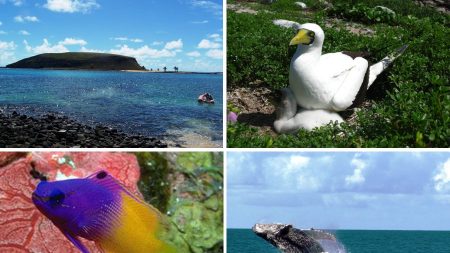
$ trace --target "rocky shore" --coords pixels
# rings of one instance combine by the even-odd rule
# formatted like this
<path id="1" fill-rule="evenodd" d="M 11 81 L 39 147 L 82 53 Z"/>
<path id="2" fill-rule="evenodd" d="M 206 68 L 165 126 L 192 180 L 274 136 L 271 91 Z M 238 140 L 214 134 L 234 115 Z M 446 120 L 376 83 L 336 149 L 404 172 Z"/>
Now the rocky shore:
<path id="1" fill-rule="evenodd" d="M 14 112 L 10 114 L 0 113 L 0 148 L 97 148 L 164 148 L 168 146 L 159 140 L 141 135 L 130 135 L 115 129 L 100 125 L 92 127 L 72 120 L 65 116 L 60 116 L 52 114 L 48 114 L 41 117 L 31 117 Z"/>

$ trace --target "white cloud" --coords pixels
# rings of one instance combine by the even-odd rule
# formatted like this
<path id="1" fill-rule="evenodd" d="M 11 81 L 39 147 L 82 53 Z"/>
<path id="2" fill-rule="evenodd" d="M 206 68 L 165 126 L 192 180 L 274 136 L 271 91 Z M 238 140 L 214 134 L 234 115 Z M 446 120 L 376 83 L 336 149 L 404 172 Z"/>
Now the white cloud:
<path id="1" fill-rule="evenodd" d="M 106 52 L 102 50 L 90 49 L 89 49 L 83 46 L 82 48 L 81 46 L 80 52 L 85 52 L 100 53 L 104 53 Z"/>
<path id="2" fill-rule="evenodd" d="M 5 31 L 1 30 L 0 31 L 0 35 L 5 34 L 7 34 Z"/>
<path id="3" fill-rule="evenodd" d="M 3 24 L 0 20 L 0 26 Z"/>
<path id="4" fill-rule="evenodd" d="M 69 50 L 65 47 L 68 46 L 73 46 L 77 45 L 81 46 L 85 46 L 87 43 L 85 40 L 81 39 L 70 38 L 66 38 L 62 41 L 60 41 L 56 44 L 52 45 L 45 37 L 42 44 L 35 47 L 30 46 L 26 40 L 23 42 L 27 51 L 28 52 L 36 54 L 49 53 L 56 53 L 69 52 Z"/>
<path id="5" fill-rule="evenodd" d="M 30 46 L 26 40 L 24 40 L 25 47 L 28 52 L 31 52 L 35 54 L 52 53 L 58 53 L 67 52 L 69 51 L 64 45 L 59 43 L 54 45 L 50 44 L 47 39 L 44 39 L 42 44 L 38 46 L 34 47 Z"/>
<path id="6" fill-rule="evenodd" d="M 218 49 L 212 49 L 208 51 L 207 50 L 206 56 L 207 56 L 214 59 L 222 59 L 223 57 L 223 51 Z"/>
<path id="7" fill-rule="evenodd" d="M 188 52 L 186 55 L 193 57 L 199 57 L 202 55 L 197 51 L 191 51 L 193 52 Z"/>
<path id="8" fill-rule="evenodd" d="M 228 185 L 243 185 L 248 184 L 256 181 L 254 175 L 257 171 L 256 165 L 250 161 L 251 154 L 247 152 L 245 153 L 237 153 L 235 152 L 230 154 L 227 158 L 227 169 Z M 206 67 L 203 65 L 203 61 L 195 60 L 194 64 L 198 65 L 201 67 Z M 260 175 L 262 174 L 257 174 Z"/>
<path id="9" fill-rule="evenodd" d="M 190 23 L 197 24 L 206 24 L 210 22 L 207 20 L 203 20 L 201 21 L 193 21 Z"/>
<path id="10" fill-rule="evenodd" d="M 17 6 L 19 6 L 23 5 L 24 1 L 25 0 L 9 0 L 9 3 L 10 1 L 13 5 Z M 0 0 L 0 4 L 5 4 L 7 1 L 8 0 Z"/>
<path id="11" fill-rule="evenodd" d="M 40 20 L 35 16 L 26 16 L 22 17 L 21 15 L 14 17 L 14 21 L 17 22 L 21 23 L 28 22 L 37 22 Z"/>
<path id="12" fill-rule="evenodd" d="M 181 49 L 183 47 L 183 43 L 181 39 L 178 39 L 178 40 L 167 42 L 164 48 L 165 49 L 170 50 L 177 49 Z"/>
<path id="13" fill-rule="evenodd" d="M 144 42 L 143 41 L 142 39 L 136 38 L 134 39 L 130 39 L 131 42 L 140 43 Z"/>
<path id="14" fill-rule="evenodd" d="M 449 193 L 450 191 L 450 158 L 444 163 L 439 165 L 438 168 L 438 173 L 432 178 L 435 183 L 434 187 L 437 192 L 442 193 Z"/>
<path id="15" fill-rule="evenodd" d="M 52 11 L 57 12 L 72 13 L 79 12 L 86 13 L 93 9 L 99 8 L 101 6 L 95 1 L 97 0 L 47 0 L 47 3 L 43 6 L 46 8 Z"/>
<path id="16" fill-rule="evenodd" d="M 119 37 L 114 37 L 116 38 L 111 38 L 111 39 L 119 41 L 129 41 L 137 43 L 142 43 L 143 41 L 142 39 L 136 38 Z"/>
<path id="17" fill-rule="evenodd" d="M 151 44 L 155 46 L 164 44 L 164 42 L 160 41 L 155 41 Z"/>
<path id="18" fill-rule="evenodd" d="M 13 41 L 9 42 L 0 41 L 0 50 L 14 50 L 16 47 L 15 43 Z"/>
<path id="19" fill-rule="evenodd" d="M 15 50 L 17 46 L 16 45 L 13 41 L 9 42 L 4 41 L 0 41 L 0 65 L 6 65 L 14 61 L 15 59 Z"/>
<path id="20" fill-rule="evenodd" d="M 21 35 L 25 35 L 26 36 L 31 34 L 27 31 L 23 30 L 19 31 L 20 36 Z"/>
<path id="21" fill-rule="evenodd" d="M 198 44 L 198 48 L 204 49 L 208 49 L 219 48 L 222 46 L 219 43 L 213 42 L 209 40 L 205 39 L 204 39 Z"/>
<path id="22" fill-rule="evenodd" d="M 265 167 L 265 179 L 266 183 L 270 184 L 272 188 L 282 188 L 294 190 L 307 191 L 316 190 L 321 187 L 321 181 L 313 171 L 309 168 L 310 158 L 302 155 L 290 155 L 289 157 L 283 156 L 277 157 L 273 157 L 264 161 Z"/>
<path id="23" fill-rule="evenodd" d="M 358 158 L 360 156 L 356 155 L 355 155 L 351 161 L 351 165 L 355 166 L 355 168 L 352 175 L 347 176 L 345 177 L 345 181 L 347 185 L 360 184 L 364 183 L 365 182 L 365 178 L 363 174 L 363 171 L 367 168 L 367 164 L 365 161 Z"/>
<path id="24" fill-rule="evenodd" d="M 129 39 L 126 37 L 116 37 L 111 39 L 121 41 L 126 41 Z"/>
<path id="25" fill-rule="evenodd" d="M 222 41 L 221 36 L 222 35 L 216 34 L 212 34 L 208 36 L 210 38 L 217 42 L 218 42 Z"/>
<path id="26" fill-rule="evenodd" d="M 61 41 L 57 44 L 64 45 L 78 45 L 83 46 L 87 44 L 87 42 L 85 40 L 81 39 L 69 38 L 65 38 L 65 40 L 63 41 Z"/>
<path id="27" fill-rule="evenodd" d="M 21 6 L 22 5 L 24 1 L 22 0 L 9 0 L 16 6 Z"/>
<path id="28" fill-rule="evenodd" d="M 194 7 L 198 7 L 203 8 L 214 13 L 216 15 L 222 16 L 222 5 L 219 4 L 211 1 L 199 0 L 192 0 L 191 3 Z"/>
<path id="29" fill-rule="evenodd" d="M 174 57 L 176 54 L 176 52 L 166 49 L 159 50 L 151 48 L 146 45 L 139 48 L 131 48 L 127 46 L 129 45 L 123 45 L 118 49 L 111 49 L 110 51 L 111 53 L 125 55 L 137 58 L 141 60 L 144 60 L 148 58 L 155 58 L 170 57 Z"/>

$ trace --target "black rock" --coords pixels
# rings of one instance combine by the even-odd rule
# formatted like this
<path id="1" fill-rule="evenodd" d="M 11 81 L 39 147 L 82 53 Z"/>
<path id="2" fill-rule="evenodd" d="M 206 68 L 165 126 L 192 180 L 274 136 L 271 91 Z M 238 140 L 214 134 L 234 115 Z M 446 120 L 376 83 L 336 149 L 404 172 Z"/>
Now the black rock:
<path id="1" fill-rule="evenodd" d="M 0 112 L 0 147 L 15 147 L 19 148 L 42 147 L 53 147 L 58 148 L 79 146 L 82 147 L 98 147 L 103 148 L 120 147 L 122 148 L 167 147 L 167 145 L 156 139 L 140 135 L 129 135 L 112 128 L 101 125 L 93 127 L 81 124 L 66 117 L 62 117 L 51 114 L 45 115 L 39 118 L 30 117 L 13 112 L 8 116 Z"/>

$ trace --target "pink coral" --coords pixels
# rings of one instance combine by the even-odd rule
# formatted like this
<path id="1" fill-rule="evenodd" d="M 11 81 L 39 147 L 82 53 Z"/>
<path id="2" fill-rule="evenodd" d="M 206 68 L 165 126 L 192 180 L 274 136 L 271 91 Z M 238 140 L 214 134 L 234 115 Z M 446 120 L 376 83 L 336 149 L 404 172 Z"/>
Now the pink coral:
<path id="1" fill-rule="evenodd" d="M 132 192 L 139 193 L 136 184 L 140 175 L 139 165 L 134 155 L 126 153 L 86 152 L 73 153 L 57 152 L 41 152 L 39 153 L 0 153 L 0 252 L 64 252 L 71 253 L 79 252 L 50 221 L 46 218 L 36 209 L 31 201 L 31 194 L 39 181 L 32 178 L 29 172 L 33 165 L 36 170 L 46 175 L 50 181 L 55 180 L 58 172 L 67 177 L 85 177 L 96 171 L 103 169 L 107 171 Z M 101 252 L 93 242 L 82 240 L 91 252 Z"/>

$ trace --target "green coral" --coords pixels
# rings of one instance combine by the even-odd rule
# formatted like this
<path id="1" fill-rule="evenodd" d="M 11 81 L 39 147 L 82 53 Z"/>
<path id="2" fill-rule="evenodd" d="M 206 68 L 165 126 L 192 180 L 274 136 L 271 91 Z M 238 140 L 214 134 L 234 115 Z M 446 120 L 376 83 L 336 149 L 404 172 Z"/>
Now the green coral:
<path id="1" fill-rule="evenodd" d="M 213 201 L 217 204 L 216 209 L 209 208 L 208 204 L 199 202 L 187 201 L 177 207 L 172 217 L 172 219 L 180 231 L 184 234 L 184 238 L 189 242 L 193 252 L 198 253 L 206 252 L 210 249 L 220 247 L 223 239 L 223 229 L 219 226 L 217 226 L 222 217 L 221 213 L 218 209 L 222 208 L 222 204 L 218 204 L 217 197 L 212 197 Z"/>
<path id="2" fill-rule="evenodd" d="M 223 157 L 222 153 L 201 152 L 187 153 L 136 153 L 141 169 L 141 179 L 138 184 L 141 191 L 148 202 L 167 213 L 171 222 L 170 226 L 172 231 L 176 230 L 179 233 L 171 233 L 168 237 L 180 249 L 185 248 L 187 243 L 191 252 L 195 253 L 218 252 L 223 252 Z"/>
<path id="3" fill-rule="evenodd" d="M 158 153 L 144 153 L 136 153 L 136 156 L 141 169 L 141 174 L 140 179 L 138 183 L 138 187 L 140 191 L 143 195 L 146 201 L 151 204 L 164 213 L 167 211 L 169 201 L 170 197 L 170 184 L 167 180 L 169 172 L 168 163 L 165 157 Z"/>

